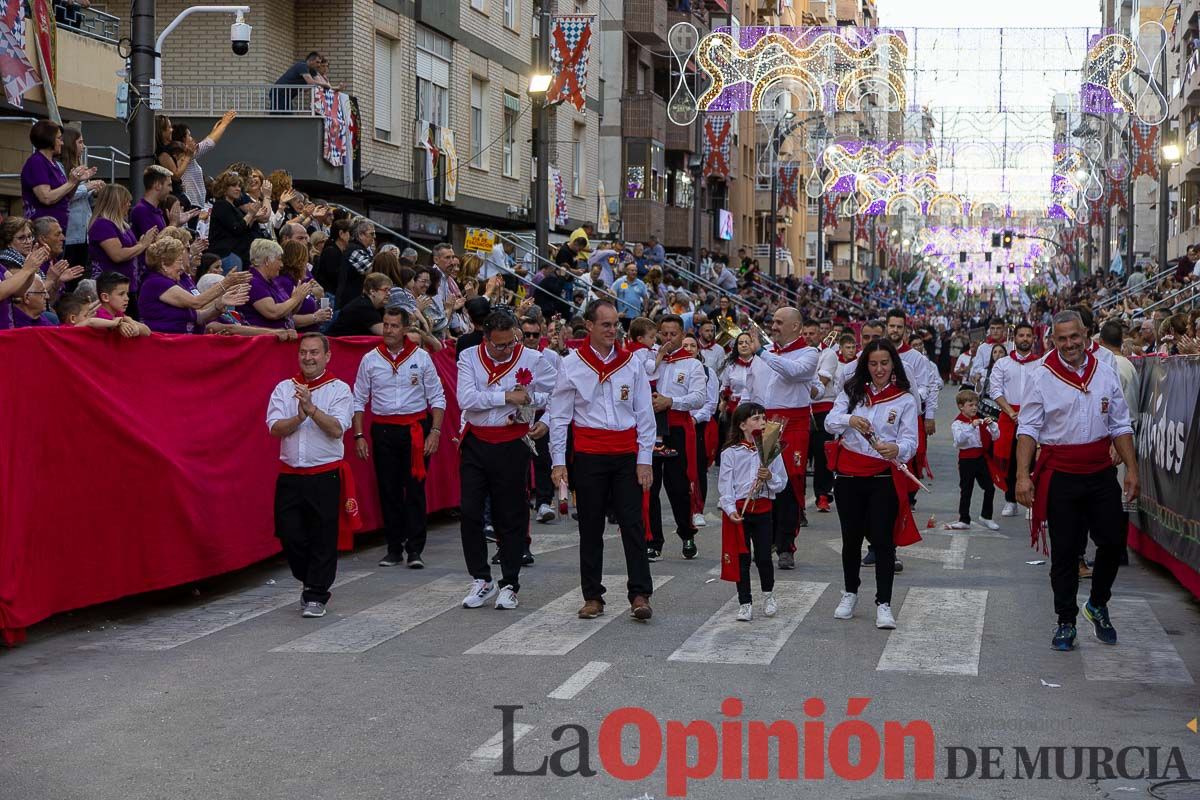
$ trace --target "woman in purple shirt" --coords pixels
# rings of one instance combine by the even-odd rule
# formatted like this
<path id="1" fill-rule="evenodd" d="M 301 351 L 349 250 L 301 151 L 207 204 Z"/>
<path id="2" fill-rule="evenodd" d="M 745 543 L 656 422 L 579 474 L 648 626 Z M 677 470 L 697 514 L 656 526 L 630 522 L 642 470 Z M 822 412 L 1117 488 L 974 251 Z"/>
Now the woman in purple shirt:
<path id="1" fill-rule="evenodd" d="M 140 279 L 139 258 L 157 237 L 158 229 L 149 230 L 139 239 L 128 223 L 128 216 L 133 202 L 129 191 L 121 185 L 111 184 L 106 186 L 98 193 L 88 233 L 89 252 L 93 278 L 109 270 L 118 272 L 129 278 L 131 295 L 136 295 Z"/>
<path id="2" fill-rule="evenodd" d="M 297 285 L 306 281 L 314 281 L 308 263 L 309 249 L 304 243 L 294 240 L 283 243 L 281 272 L 276 281 L 277 286 L 290 297 Z M 303 300 L 293 316 L 293 321 L 298 332 L 316 331 L 333 316 L 330 308 L 318 308 L 318 300 L 310 293 Z M 313 284 L 313 293 L 320 291 L 319 284 Z"/>
<path id="3" fill-rule="evenodd" d="M 248 303 L 239 309 L 249 325 L 274 329 L 295 327 L 292 317 L 308 295 L 314 282 L 310 280 L 301 281 L 288 293 L 277 282 L 282 266 L 282 248 L 277 242 L 267 239 L 255 239 L 250 246 L 250 286 Z"/>
<path id="4" fill-rule="evenodd" d="M 232 273 L 207 291 L 193 294 L 179 283 L 186 267 L 187 249 L 179 239 L 165 237 L 149 246 L 146 255 L 147 272 L 139 291 L 139 307 L 142 321 L 153 331 L 159 333 L 203 333 L 205 324 L 223 313 L 227 305 L 235 305 L 244 302 L 247 296 L 245 287 L 250 277 L 244 273 Z"/>
<path id="5" fill-rule="evenodd" d="M 50 216 L 56 219 L 66 232 L 68 226 L 70 199 L 80 184 L 89 180 L 95 173 L 95 169 L 77 165 L 68 175 L 58 162 L 63 146 L 62 128 L 54 121 L 42 120 L 33 125 L 30 131 L 30 141 L 36 151 L 25 161 L 20 176 L 24 215 L 31 219 L 43 216 Z"/>
<path id="6" fill-rule="evenodd" d="M 0 330 L 11 329 L 14 325 L 12 301 L 25 294 L 42 266 L 49 258 L 49 251 L 45 246 L 34 248 L 35 239 L 30 221 L 22 217 L 10 217 L 0 224 Z"/>

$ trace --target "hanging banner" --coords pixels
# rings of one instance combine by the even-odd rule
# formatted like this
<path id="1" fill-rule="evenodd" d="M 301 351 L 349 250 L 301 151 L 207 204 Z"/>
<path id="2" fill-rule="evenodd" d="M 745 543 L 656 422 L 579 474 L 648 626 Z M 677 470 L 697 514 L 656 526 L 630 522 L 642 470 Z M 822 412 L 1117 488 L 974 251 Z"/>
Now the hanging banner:
<path id="1" fill-rule="evenodd" d="M 921 270 L 910 282 L 906 288 L 906 293 L 915 293 L 919 292 L 926 278 L 927 270 Z"/>
<path id="2" fill-rule="evenodd" d="M 596 230 L 598 235 L 608 235 L 611 231 L 611 224 L 605 192 L 604 182 L 598 179 L 597 184 L 598 202 L 597 225 Z"/>
<path id="3" fill-rule="evenodd" d="M 449 203 L 455 202 L 457 194 L 458 163 L 453 131 L 447 127 L 439 129 L 441 136 L 441 147 L 445 160 L 443 188 L 443 201 Z"/>
<path id="4" fill-rule="evenodd" d="M 778 169 L 778 208 L 785 208 L 798 209 L 798 181 L 800 169 L 798 164 L 779 164 Z"/>
<path id="5" fill-rule="evenodd" d="M 419 119 L 415 127 L 415 144 L 416 148 L 424 151 L 424 179 L 426 199 L 430 203 L 436 203 L 437 198 L 436 187 L 436 173 L 440 156 L 440 151 L 437 145 L 437 139 L 436 130 L 432 123 Z"/>
<path id="6" fill-rule="evenodd" d="M 1134 359 L 1140 379 L 1139 417 L 1136 428 L 1141 495 L 1137 502 L 1139 511 L 1130 514 L 1131 532 L 1130 543 L 1138 553 L 1164 565 L 1195 594 L 1200 595 L 1200 495 L 1195 489 L 1200 484 L 1200 357 L 1146 357 Z"/>
<path id="7" fill-rule="evenodd" d="M 22 0 L 0 0 L 3 15 L 0 19 L 0 78 L 3 82 L 7 103 L 22 109 L 24 94 L 41 83 L 26 53 L 24 5 Z"/>
<path id="8" fill-rule="evenodd" d="M 549 223 L 550 227 L 565 226 L 568 221 L 568 215 L 565 190 L 560 171 L 556 167 L 550 166 L 549 170 L 548 201 Z"/>
<path id="9" fill-rule="evenodd" d="M 57 68 L 56 55 L 56 22 L 50 0 L 30 0 L 31 16 L 34 26 L 37 59 L 43 86 L 49 117 L 61 125 L 62 121 L 57 104 L 56 97 L 57 84 L 56 79 Z"/>
<path id="10" fill-rule="evenodd" d="M 551 23 L 551 43 L 550 50 L 552 79 L 545 101 L 550 104 L 568 102 L 581 112 L 585 110 L 587 74 L 592 26 L 594 15 L 554 16 Z"/>
<path id="11" fill-rule="evenodd" d="M 1159 138 L 1159 127 L 1134 120 L 1132 129 L 1133 159 L 1132 176 L 1135 181 L 1139 175 L 1149 175 L 1153 180 L 1158 180 Z"/>
<path id="12" fill-rule="evenodd" d="M 728 179 L 730 173 L 730 161 L 732 138 L 732 113 L 711 113 L 704 116 L 702 152 L 703 177 L 715 176 Z"/>

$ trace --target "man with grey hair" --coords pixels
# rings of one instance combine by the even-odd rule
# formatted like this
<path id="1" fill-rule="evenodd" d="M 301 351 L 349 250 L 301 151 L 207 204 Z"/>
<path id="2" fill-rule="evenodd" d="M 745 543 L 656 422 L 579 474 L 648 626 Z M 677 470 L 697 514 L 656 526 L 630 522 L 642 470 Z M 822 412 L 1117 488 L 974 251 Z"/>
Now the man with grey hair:
<path id="1" fill-rule="evenodd" d="M 375 244 L 376 234 L 374 224 L 368 219 L 361 217 L 354 219 L 350 232 L 350 243 L 344 254 L 337 292 L 337 305 L 340 309 L 363 293 L 363 280 L 365 275 L 370 272 L 375 253 Z"/>
<path id="2" fill-rule="evenodd" d="M 309 235 L 307 229 L 301 224 L 294 222 L 286 222 L 280 228 L 278 236 L 279 243 L 282 245 L 289 241 L 297 241 L 303 244 L 307 247 L 309 243 Z"/>
<path id="3" fill-rule="evenodd" d="M 1125 467 L 1124 500 L 1131 501 L 1139 495 L 1139 481 L 1129 412 L 1116 371 L 1088 351 L 1087 329 L 1079 312 L 1066 310 L 1053 316 L 1052 339 L 1054 348 L 1029 378 L 1018 420 L 1016 500 L 1032 509 L 1031 540 L 1051 555 L 1050 574 L 1058 623 L 1052 642 L 1054 650 L 1067 651 L 1074 649 L 1078 608 L 1076 598 L 1079 586 L 1078 561 L 1085 549 L 1088 532 L 1097 546 L 1090 596 L 1083 609 L 1100 642 L 1115 646 L 1118 637 L 1106 609 L 1124 549 L 1126 518 L 1122 508 L 1122 496 L 1111 454 L 1114 447 Z M 1037 461 L 1029 470 L 1040 445 Z"/>
<path id="4" fill-rule="evenodd" d="M 73 266 L 63 259 L 65 247 L 65 235 L 59 222 L 54 217 L 45 216 L 34 219 L 32 223 L 36 246 L 45 246 L 50 253 L 45 274 L 45 286 L 47 303 L 52 306 L 62 294 L 65 285 L 77 280 L 83 275 L 84 270 L 83 266 Z"/>

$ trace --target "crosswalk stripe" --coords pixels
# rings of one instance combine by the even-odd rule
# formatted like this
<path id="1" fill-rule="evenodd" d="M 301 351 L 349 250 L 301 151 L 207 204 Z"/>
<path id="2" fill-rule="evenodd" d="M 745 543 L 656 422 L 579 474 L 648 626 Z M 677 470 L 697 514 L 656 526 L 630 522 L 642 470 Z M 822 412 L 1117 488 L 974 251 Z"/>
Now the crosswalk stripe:
<path id="1" fill-rule="evenodd" d="M 889 634 L 887 643 L 877 665 L 877 670 L 950 675 L 978 675 L 978 671 L 988 592 L 984 590 L 949 588 L 910 587 L 907 592 L 902 606 L 897 613 L 897 629 Z"/>
<path id="2" fill-rule="evenodd" d="M 299 604 L 299 585 L 289 578 L 278 583 L 258 586 L 220 598 L 204 604 L 154 618 L 121 631 L 105 641 L 83 645 L 84 649 L 116 649 L 140 651 L 162 651 L 174 648 L 286 606 Z M 332 587 L 336 588 L 374 573 L 368 571 L 346 570 L 340 572 Z"/>
<path id="3" fill-rule="evenodd" d="M 1082 654 L 1086 679 L 1092 681 L 1127 681 L 1143 683 L 1176 684 L 1193 684 L 1193 678 L 1147 601 L 1141 598 L 1123 598 L 1110 600 L 1108 604 L 1111 620 L 1118 633 L 1118 644 L 1114 646 L 1103 645 L 1093 637 L 1091 623 L 1081 615 L 1086 596 L 1077 600 L 1082 611 L 1078 620 L 1079 648 Z"/>
<path id="4" fill-rule="evenodd" d="M 627 610 L 619 603 L 610 603 L 601 617 L 589 621 L 576 618 L 576 612 L 582 601 L 579 589 L 575 588 L 466 651 L 467 655 L 491 654 L 502 655 L 565 655 L 617 618 L 627 616 Z M 604 575 L 601 581 L 610 586 L 624 586 L 627 577 L 618 575 Z M 656 591 L 674 576 L 654 576 L 653 584 Z"/>
<path id="5" fill-rule="evenodd" d="M 489 762 L 499 760 L 503 754 L 504 731 L 501 730 L 488 739 L 485 743 L 475 750 L 470 757 L 471 760 Z M 512 726 L 512 740 L 514 744 L 534 729 L 533 725 L 514 722 Z"/>
<path id="6" fill-rule="evenodd" d="M 736 596 L 730 599 L 680 646 L 667 660 L 700 663 L 749 664 L 765 665 L 770 664 L 792 634 L 807 615 L 829 584 L 803 581 L 775 582 L 774 593 L 780 606 L 778 615 L 772 618 L 761 617 L 762 605 L 755 608 L 754 618 L 751 623 L 737 622 L 735 616 L 739 604 Z"/>
<path id="7" fill-rule="evenodd" d="M 579 546 L 579 536 L 577 532 L 568 534 L 554 533 L 541 533 L 536 531 L 531 537 L 530 551 L 534 556 Z M 619 534 L 604 535 L 604 540 L 610 540 L 618 538 Z"/>
<path id="8" fill-rule="evenodd" d="M 587 664 L 565 681 L 548 695 L 548 698 L 553 699 L 569 700 L 575 697 L 612 665 L 608 662 L 592 661 Z"/>
<path id="9" fill-rule="evenodd" d="M 463 578 L 447 576 L 396 596 L 380 604 L 363 610 L 345 619 L 323 627 L 309 634 L 273 648 L 272 652 L 338 653 L 362 653 L 450 610 L 459 606 L 469 587 Z"/>

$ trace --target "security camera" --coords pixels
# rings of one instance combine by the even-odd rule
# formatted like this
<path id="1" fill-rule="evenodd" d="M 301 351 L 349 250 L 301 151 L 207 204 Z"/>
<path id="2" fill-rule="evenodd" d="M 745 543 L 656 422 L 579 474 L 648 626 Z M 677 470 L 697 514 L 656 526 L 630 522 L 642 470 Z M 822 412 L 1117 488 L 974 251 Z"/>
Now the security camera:
<path id="1" fill-rule="evenodd" d="M 235 23 L 231 25 L 230 37 L 232 52 L 238 56 L 244 56 L 248 53 L 252 27 L 244 22 L 243 15 L 239 12 Z"/>

